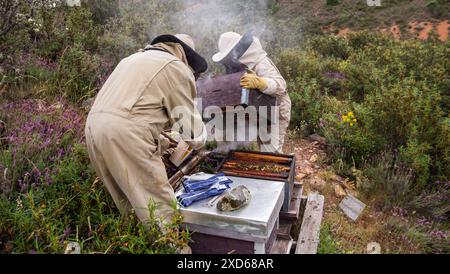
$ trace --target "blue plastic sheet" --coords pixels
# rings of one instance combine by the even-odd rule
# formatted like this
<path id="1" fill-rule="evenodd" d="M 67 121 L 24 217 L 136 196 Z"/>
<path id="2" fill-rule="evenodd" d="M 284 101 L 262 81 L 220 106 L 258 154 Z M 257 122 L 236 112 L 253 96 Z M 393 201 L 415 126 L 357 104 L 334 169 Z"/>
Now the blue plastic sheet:
<path id="1" fill-rule="evenodd" d="M 229 185 L 223 184 L 217 184 L 215 185 L 210 187 L 210 188 L 206 190 L 196 191 L 198 192 L 185 193 L 179 196 L 178 200 L 182 206 L 187 207 L 191 205 L 195 202 L 207 199 L 207 198 L 219 195 L 223 193 L 226 189 L 230 188 Z"/>
<path id="2" fill-rule="evenodd" d="M 183 184 L 186 192 L 178 196 L 177 199 L 183 207 L 188 207 L 198 201 L 204 200 L 208 198 L 222 194 L 226 189 L 230 188 L 230 184 L 234 182 L 223 175 L 225 174 L 218 174 L 206 180 L 186 180 Z"/>

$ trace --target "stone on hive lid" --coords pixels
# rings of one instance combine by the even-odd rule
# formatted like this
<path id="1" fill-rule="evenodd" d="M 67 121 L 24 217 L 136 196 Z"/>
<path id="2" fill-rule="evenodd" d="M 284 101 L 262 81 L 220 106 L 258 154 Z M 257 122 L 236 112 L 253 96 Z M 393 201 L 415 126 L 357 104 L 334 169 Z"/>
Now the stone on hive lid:
<path id="1" fill-rule="evenodd" d="M 237 210 L 245 206 L 249 203 L 251 199 L 251 195 L 250 190 L 246 187 L 242 185 L 233 189 L 223 197 L 221 198 L 217 204 L 217 208 L 218 210 L 226 212 L 233 211 Z"/>

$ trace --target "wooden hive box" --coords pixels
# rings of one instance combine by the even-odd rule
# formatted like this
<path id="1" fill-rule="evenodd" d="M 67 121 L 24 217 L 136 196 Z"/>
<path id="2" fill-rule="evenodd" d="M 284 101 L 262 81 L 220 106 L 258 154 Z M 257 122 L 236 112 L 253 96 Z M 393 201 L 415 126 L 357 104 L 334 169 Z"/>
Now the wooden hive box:
<path id="1" fill-rule="evenodd" d="M 265 94 L 257 90 L 245 90 L 240 85 L 240 79 L 245 72 L 240 72 L 238 73 L 230 74 L 211 78 L 198 80 L 196 84 L 197 86 L 197 96 L 202 99 L 200 110 L 201 111 L 210 106 L 216 106 L 224 110 L 229 106 L 233 107 L 240 106 L 253 106 L 258 107 L 263 106 L 267 106 L 269 111 L 268 116 L 270 121 L 271 114 L 270 107 L 278 105 L 276 97 Z"/>
<path id="2" fill-rule="evenodd" d="M 225 175 L 259 179 L 273 181 L 279 181 L 285 183 L 285 193 L 282 211 L 287 212 L 289 211 L 289 206 L 294 186 L 296 163 L 294 155 L 286 155 L 273 153 L 238 151 L 230 151 L 228 155 L 218 167 L 217 172 L 223 172 Z M 270 170 L 262 170 L 256 167 L 265 167 L 265 166 L 269 167 L 273 166 L 276 171 Z M 250 167 L 254 167 L 256 168 L 253 171 Z"/>

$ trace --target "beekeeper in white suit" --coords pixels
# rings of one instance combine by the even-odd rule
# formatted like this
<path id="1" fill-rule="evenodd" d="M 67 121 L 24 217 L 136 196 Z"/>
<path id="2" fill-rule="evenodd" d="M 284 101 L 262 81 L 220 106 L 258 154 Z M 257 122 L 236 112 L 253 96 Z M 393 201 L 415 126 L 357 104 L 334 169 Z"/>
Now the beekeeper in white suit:
<path id="1" fill-rule="evenodd" d="M 279 119 L 278 130 L 271 130 L 271 140 L 263 142 L 259 139 L 260 149 L 263 152 L 269 152 L 282 153 L 286 132 L 290 122 L 291 110 L 291 101 L 286 89 L 286 82 L 275 65 L 267 56 L 258 38 L 250 34 L 241 35 L 234 32 L 226 32 L 221 35 L 218 44 L 219 52 L 212 57 L 213 61 L 223 64 L 227 69 L 227 73 L 230 73 L 247 69 L 253 71 L 245 74 L 241 79 L 241 86 L 248 89 L 257 89 L 262 92 L 277 98 Z"/>
<path id="2" fill-rule="evenodd" d="M 165 141 L 159 136 L 168 125 L 182 125 L 183 132 L 180 136 L 194 149 L 200 149 L 206 142 L 206 128 L 195 104 L 196 91 L 195 76 L 207 70 L 207 63 L 195 50 L 195 46 L 191 36 L 184 34 L 158 36 L 143 50 L 124 59 L 117 66 L 100 91 L 88 116 L 86 126 L 86 143 L 91 161 L 98 175 L 110 193 L 120 211 L 127 216 L 132 210 L 145 225 L 150 219 L 148 204 L 153 201 L 158 205 L 155 215 L 168 222 L 175 211 L 171 204 L 176 200 L 174 191 L 169 183 L 164 165 L 161 158 Z"/>

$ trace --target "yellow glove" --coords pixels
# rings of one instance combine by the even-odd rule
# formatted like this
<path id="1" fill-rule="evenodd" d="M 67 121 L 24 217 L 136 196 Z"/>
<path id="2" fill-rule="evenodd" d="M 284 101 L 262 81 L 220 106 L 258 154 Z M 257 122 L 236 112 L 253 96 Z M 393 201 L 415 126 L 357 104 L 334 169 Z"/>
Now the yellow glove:
<path id="1" fill-rule="evenodd" d="M 268 88 L 268 84 L 266 80 L 264 78 L 257 76 L 255 72 L 251 71 L 247 71 L 241 78 L 240 80 L 240 84 L 243 88 L 252 89 L 257 89 L 261 91 L 263 91 L 267 89 Z"/>

